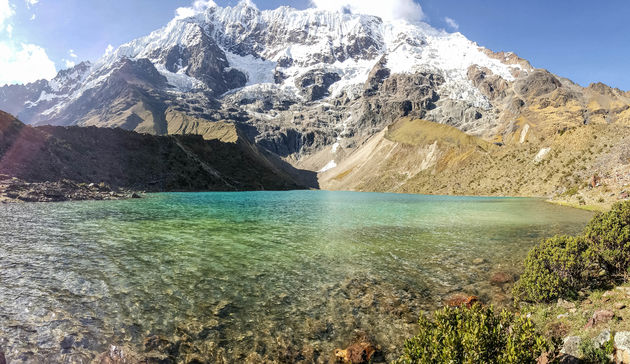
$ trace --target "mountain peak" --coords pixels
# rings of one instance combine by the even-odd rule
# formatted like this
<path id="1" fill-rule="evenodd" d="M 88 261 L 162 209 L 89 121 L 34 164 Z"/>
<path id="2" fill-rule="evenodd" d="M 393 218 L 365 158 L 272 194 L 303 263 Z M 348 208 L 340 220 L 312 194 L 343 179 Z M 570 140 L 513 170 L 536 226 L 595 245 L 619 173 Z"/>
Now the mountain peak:
<path id="1" fill-rule="evenodd" d="M 342 134 L 369 135 L 392 119 L 398 112 L 369 121 L 370 110 L 360 109 L 363 97 L 379 93 L 365 90 L 366 86 L 379 88 L 380 81 L 402 98 L 420 91 L 418 97 L 424 101 L 400 100 L 402 113 L 417 112 L 423 117 L 458 125 L 471 130 L 486 130 L 493 105 L 488 96 L 470 81 L 469 71 L 472 66 L 479 66 L 478 81 L 487 75 L 510 82 L 532 70 L 529 64 L 515 56 L 488 51 L 460 34 L 438 30 L 423 22 L 412 22 L 350 12 L 315 8 L 300 10 L 285 6 L 272 10 L 259 10 L 251 0 L 243 0 L 233 7 L 221 7 L 210 1 L 196 1 L 192 7 L 178 9 L 177 16 L 161 29 L 122 45 L 91 65 L 83 64 L 64 72 L 64 82 L 56 79 L 25 95 L 11 111 L 28 123 L 41 123 L 136 127 L 143 125 L 143 131 L 164 131 L 168 112 L 173 110 L 208 120 L 232 119 L 256 125 L 258 139 L 273 138 L 267 128 L 309 129 L 321 119 L 319 108 L 327 108 L 329 124 L 320 131 L 333 141 Z M 277 150 L 280 155 L 321 147 L 299 132 L 305 139 L 285 150 Z M 296 120 L 296 113 L 303 114 L 304 121 Z M 146 128 L 146 123 L 156 123 L 160 126 Z M 374 128 L 362 128 L 368 121 Z M 488 114 L 487 119 L 475 116 L 479 114 Z M 460 116 L 451 115 L 454 107 Z M 123 59 L 136 63 L 119 63 Z M 406 87 L 413 91 L 401 92 Z"/>

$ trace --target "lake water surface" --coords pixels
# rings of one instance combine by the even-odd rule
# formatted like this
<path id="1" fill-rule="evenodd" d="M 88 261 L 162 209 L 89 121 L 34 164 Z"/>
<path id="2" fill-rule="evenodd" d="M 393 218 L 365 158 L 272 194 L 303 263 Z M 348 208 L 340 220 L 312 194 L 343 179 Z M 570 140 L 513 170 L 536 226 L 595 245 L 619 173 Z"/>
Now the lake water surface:
<path id="1" fill-rule="evenodd" d="M 314 191 L 288 192 L 202 193 L 153 194 L 142 200 L 0 205 L 0 350 L 15 362 L 86 362 L 115 346 L 131 355 L 182 362 L 264 362 L 328 362 L 335 348 L 347 346 L 356 336 L 367 335 L 381 347 L 380 361 L 394 359 L 405 338 L 413 333 L 418 315 L 441 305 L 443 299 L 457 292 L 479 295 L 484 301 L 501 304 L 509 301 L 509 286 L 491 285 L 489 279 L 495 272 L 517 273 L 528 250 L 543 237 L 580 231 L 593 214 L 549 204 L 537 199 L 457 197 Z"/>

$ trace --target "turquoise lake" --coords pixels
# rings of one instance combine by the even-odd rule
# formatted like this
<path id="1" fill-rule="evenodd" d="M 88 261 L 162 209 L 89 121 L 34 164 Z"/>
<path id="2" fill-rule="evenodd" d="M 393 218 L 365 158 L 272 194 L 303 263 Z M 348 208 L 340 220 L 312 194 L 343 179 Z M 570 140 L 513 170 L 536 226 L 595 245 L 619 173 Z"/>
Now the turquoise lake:
<path id="1" fill-rule="evenodd" d="M 316 191 L 289 192 L 197 193 L 151 194 L 140 200 L 0 205 L 0 349 L 15 362 L 87 362 L 113 348 L 164 362 L 328 362 L 335 348 L 346 347 L 356 336 L 367 335 L 382 348 L 378 361 L 395 359 L 405 338 L 413 334 L 418 315 L 440 306 L 447 297 L 456 293 L 476 294 L 484 301 L 501 305 L 509 301 L 510 284 L 492 285 L 489 278 L 498 271 L 516 276 L 527 251 L 543 237 L 580 232 L 593 214 L 550 204 L 538 199 L 459 197 Z"/>

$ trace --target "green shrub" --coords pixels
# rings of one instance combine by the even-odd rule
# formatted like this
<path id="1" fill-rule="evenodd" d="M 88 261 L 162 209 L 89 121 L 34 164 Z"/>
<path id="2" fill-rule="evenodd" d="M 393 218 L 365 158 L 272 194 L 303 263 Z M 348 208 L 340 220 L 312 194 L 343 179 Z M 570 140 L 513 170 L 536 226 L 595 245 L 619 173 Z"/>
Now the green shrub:
<path id="1" fill-rule="evenodd" d="M 582 356 L 579 363 L 590 364 L 605 364 L 612 363 L 609 357 L 614 351 L 614 347 L 611 339 L 607 342 L 601 347 L 597 347 L 592 341 L 588 340 L 583 341 L 580 345 L 580 349 Z"/>
<path id="2" fill-rule="evenodd" d="M 403 355 L 395 363 L 401 364 L 442 363 L 535 363 L 537 358 L 550 347 L 549 343 L 540 335 L 536 331 L 534 325 L 530 319 L 523 317 L 516 317 L 505 310 L 496 315 L 492 307 L 484 307 L 477 304 L 470 308 L 461 307 L 457 308 L 449 307 L 436 311 L 432 320 L 421 316 L 419 323 L 420 328 L 418 335 L 406 341 Z"/>
<path id="3" fill-rule="evenodd" d="M 624 278 L 628 279 L 628 269 L 630 266 L 630 202 L 622 202 L 614 205 L 609 212 L 599 214 L 592 219 L 585 229 L 584 235 L 588 241 L 594 257 L 596 257 L 602 268 L 614 279 Z"/>
<path id="4" fill-rule="evenodd" d="M 579 187 L 577 186 L 575 186 L 567 190 L 564 194 L 565 195 L 570 197 L 576 195 L 579 191 Z"/>
<path id="5" fill-rule="evenodd" d="M 524 264 L 524 272 L 515 286 L 513 292 L 514 297 L 519 300 L 538 302 L 547 302 L 557 299 L 558 297 L 575 298 L 578 291 L 585 285 L 585 275 L 588 257 L 587 245 L 584 239 L 580 237 L 560 236 L 555 236 L 544 241 L 529 252 Z"/>

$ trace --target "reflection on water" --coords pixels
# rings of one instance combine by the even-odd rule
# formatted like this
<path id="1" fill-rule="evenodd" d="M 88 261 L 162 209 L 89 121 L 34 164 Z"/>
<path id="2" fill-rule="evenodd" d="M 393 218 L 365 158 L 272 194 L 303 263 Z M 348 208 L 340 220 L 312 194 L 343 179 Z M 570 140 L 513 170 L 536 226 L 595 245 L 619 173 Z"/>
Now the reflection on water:
<path id="1" fill-rule="evenodd" d="M 139 357 L 182 362 L 262 362 L 328 362 L 335 347 L 343 347 L 358 334 L 369 335 L 381 348 L 383 361 L 393 359 L 405 337 L 412 334 L 419 313 L 439 306 L 444 298 L 456 292 L 476 294 L 487 301 L 506 301 L 509 287 L 489 283 L 494 272 L 516 273 L 528 249 L 543 236 L 580 231 L 592 214 L 551 205 L 535 199 L 470 198 L 312 191 L 288 192 L 157 194 L 142 200 L 124 201 L 6 205 L 0 206 L 0 347 L 10 360 L 31 362 L 50 361 L 86 362 L 115 346 Z"/>

